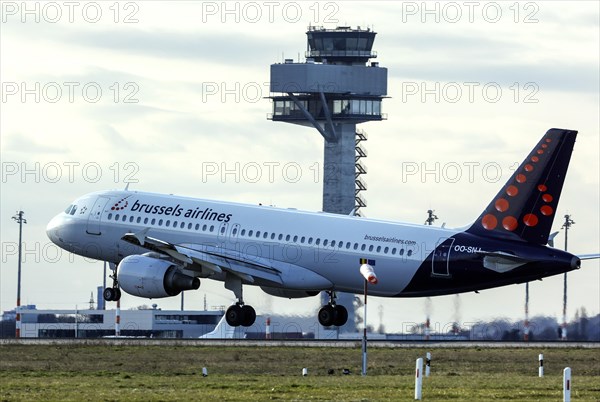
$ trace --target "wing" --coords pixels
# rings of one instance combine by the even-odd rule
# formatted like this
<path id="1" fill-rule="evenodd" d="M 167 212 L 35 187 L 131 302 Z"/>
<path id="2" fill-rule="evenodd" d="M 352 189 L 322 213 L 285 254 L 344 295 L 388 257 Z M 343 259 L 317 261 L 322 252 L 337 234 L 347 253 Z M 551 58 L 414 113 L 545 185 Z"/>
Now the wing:
<path id="1" fill-rule="evenodd" d="M 291 289 L 314 290 L 322 290 L 329 289 L 333 286 L 332 282 L 311 270 L 301 266 L 280 261 L 271 260 L 266 258 L 246 255 L 238 251 L 229 250 L 217 246 L 186 243 L 180 244 L 174 244 L 164 240 L 148 236 L 149 227 L 140 232 L 125 234 L 121 239 L 130 243 L 170 257 L 181 264 L 187 269 L 199 272 L 204 276 L 210 276 L 220 280 L 227 272 L 242 279 L 245 283 L 266 286 L 282 287 Z"/>

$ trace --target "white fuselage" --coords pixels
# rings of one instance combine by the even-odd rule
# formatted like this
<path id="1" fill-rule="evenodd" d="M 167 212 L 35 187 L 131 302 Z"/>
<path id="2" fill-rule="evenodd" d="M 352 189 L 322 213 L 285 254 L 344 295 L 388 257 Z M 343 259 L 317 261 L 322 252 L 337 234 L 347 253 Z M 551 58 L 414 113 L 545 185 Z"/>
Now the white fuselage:
<path id="1" fill-rule="evenodd" d="M 51 240 L 64 249 L 86 257 L 117 263 L 127 256 L 147 252 L 144 248 L 123 241 L 122 237 L 127 233 L 135 233 L 148 228 L 148 235 L 175 244 L 196 245 L 198 249 L 218 249 L 230 253 L 238 253 L 245 258 L 271 262 L 275 266 L 280 263 L 292 264 L 314 272 L 331 282 L 333 290 L 362 293 L 364 280 L 359 271 L 362 259 L 367 259 L 373 266 L 380 282 L 369 291 L 374 295 L 391 296 L 400 294 L 410 281 L 423 262 L 440 242 L 454 235 L 458 231 L 427 226 L 398 223 L 324 213 L 315 213 L 257 205 L 258 206 L 133 191 L 107 191 L 88 194 L 78 199 L 64 212 L 56 216 L 48 225 L 47 232 Z"/>

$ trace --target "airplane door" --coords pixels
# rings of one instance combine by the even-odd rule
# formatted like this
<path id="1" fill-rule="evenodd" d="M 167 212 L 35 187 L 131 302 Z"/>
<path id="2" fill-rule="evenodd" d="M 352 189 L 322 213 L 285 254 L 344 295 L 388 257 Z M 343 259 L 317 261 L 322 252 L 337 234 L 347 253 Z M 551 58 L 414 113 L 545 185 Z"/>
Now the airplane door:
<path id="1" fill-rule="evenodd" d="M 449 270 L 450 252 L 453 244 L 455 240 L 454 238 L 440 238 L 437 243 L 435 250 L 432 256 L 432 276 L 450 278 L 451 276 Z"/>
<path id="2" fill-rule="evenodd" d="M 101 235 L 100 228 L 101 215 L 104 209 L 104 208 L 108 201 L 108 197 L 98 197 L 93 206 L 88 217 L 86 233 L 87 232 L 88 234 Z"/>

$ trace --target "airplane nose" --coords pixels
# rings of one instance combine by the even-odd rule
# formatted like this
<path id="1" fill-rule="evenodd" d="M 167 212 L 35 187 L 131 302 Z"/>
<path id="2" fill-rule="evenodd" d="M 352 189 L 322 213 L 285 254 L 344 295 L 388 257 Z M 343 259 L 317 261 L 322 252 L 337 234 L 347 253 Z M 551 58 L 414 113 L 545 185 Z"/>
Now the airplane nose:
<path id="1" fill-rule="evenodd" d="M 46 233 L 48 237 L 53 243 L 57 244 L 59 243 L 60 233 L 61 220 L 59 216 L 55 216 L 48 224 L 46 229 Z"/>

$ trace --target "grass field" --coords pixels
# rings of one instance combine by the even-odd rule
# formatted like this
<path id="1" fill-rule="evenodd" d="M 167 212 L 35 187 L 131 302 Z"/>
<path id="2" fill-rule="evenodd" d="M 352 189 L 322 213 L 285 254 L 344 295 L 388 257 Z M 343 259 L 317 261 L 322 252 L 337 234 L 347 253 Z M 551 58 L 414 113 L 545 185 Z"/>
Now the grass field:
<path id="1" fill-rule="evenodd" d="M 416 358 L 423 357 L 426 350 L 421 348 L 373 348 L 369 350 L 368 377 L 360 376 L 361 348 L 255 347 L 174 346 L 81 346 L 1 345 L 0 350 L 0 400 L 5 401 L 34 400 L 72 401 L 101 400 L 169 401 L 173 400 L 222 401 L 304 400 L 317 401 L 408 401 L 414 399 L 414 370 Z M 600 351 L 596 349 L 489 349 L 482 348 L 457 349 L 432 349 L 432 376 L 424 379 L 423 399 L 434 401 L 474 401 L 511 400 L 515 401 L 562 400 L 562 370 L 569 365 L 573 372 L 573 387 L 572 396 L 574 401 L 600 401 Z M 538 378 L 538 353 L 545 353 L 545 377 Z M 201 377 L 202 367 L 208 367 L 208 377 Z M 308 368 L 308 376 L 301 377 L 302 367 Z M 350 369 L 351 375 L 342 375 L 343 368 Z"/>

